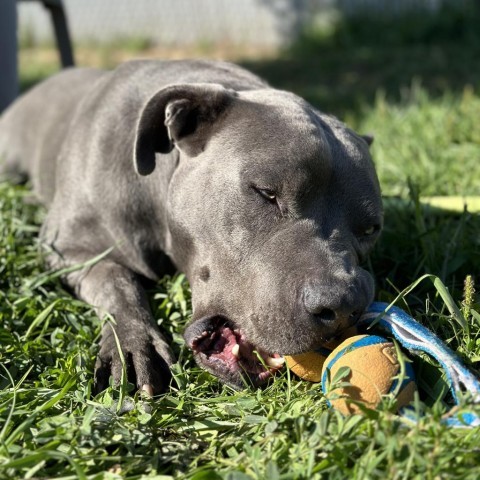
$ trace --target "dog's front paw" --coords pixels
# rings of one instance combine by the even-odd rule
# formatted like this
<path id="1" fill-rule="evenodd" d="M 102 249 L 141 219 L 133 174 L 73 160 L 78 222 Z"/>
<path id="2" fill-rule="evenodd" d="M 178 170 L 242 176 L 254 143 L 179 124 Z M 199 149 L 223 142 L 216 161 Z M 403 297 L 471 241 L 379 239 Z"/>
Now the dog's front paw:
<path id="1" fill-rule="evenodd" d="M 110 375 L 115 385 L 121 384 L 123 368 L 122 354 L 125 361 L 125 367 L 128 381 L 151 396 L 166 391 L 172 377 L 169 367 L 174 361 L 174 357 L 169 347 L 160 332 L 153 327 L 141 325 L 136 328 L 120 328 L 107 324 L 103 328 L 99 351 L 95 367 L 95 389 L 97 394 L 108 387 Z M 115 327 L 116 336 L 112 333 Z M 121 348 L 122 356 L 117 348 Z"/>

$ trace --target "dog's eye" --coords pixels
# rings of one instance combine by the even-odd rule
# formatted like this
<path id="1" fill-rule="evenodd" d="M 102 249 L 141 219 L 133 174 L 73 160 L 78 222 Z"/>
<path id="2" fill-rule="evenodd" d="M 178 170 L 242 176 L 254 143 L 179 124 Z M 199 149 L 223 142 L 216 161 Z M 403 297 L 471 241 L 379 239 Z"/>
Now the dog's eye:
<path id="1" fill-rule="evenodd" d="M 373 235 L 379 231 L 380 227 L 379 225 L 373 225 L 364 230 L 363 235 L 364 236 L 368 237 Z"/>
<path id="2" fill-rule="evenodd" d="M 277 201 L 277 197 L 274 191 L 273 191 L 269 189 L 259 188 L 255 188 L 256 191 L 264 198 L 271 203 L 276 203 Z"/>

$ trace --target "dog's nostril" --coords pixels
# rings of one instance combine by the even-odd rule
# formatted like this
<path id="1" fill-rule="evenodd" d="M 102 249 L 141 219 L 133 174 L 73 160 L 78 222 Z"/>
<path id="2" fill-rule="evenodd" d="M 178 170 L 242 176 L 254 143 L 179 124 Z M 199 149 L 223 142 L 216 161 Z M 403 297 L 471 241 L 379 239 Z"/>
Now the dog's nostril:
<path id="1" fill-rule="evenodd" d="M 330 309 L 326 308 L 323 308 L 319 313 L 315 314 L 315 317 L 323 321 L 330 322 L 334 321 L 336 319 L 336 315 L 334 311 Z"/>

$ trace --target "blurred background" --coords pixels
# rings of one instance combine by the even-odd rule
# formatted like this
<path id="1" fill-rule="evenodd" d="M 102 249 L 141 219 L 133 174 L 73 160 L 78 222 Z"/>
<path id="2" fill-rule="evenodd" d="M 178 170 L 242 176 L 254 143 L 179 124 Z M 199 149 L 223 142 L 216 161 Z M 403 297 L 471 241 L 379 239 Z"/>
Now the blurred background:
<path id="1" fill-rule="evenodd" d="M 304 97 L 321 110 L 336 115 L 357 131 L 375 135 L 372 151 L 385 197 L 400 197 L 417 206 L 419 195 L 480 195 L 480 2 L 473 0 L 253 0 L 234 1 L 229 0 L 64 0 L 77 65 L 111 68 L 130 58 L 212 58 L 234 61 L 265 77 L 273 86 L 290 90 Z M 370 266 L 379 282 L 379 290 L 392 292 L 392 283 L 401 289 L 423 273 L 433 273 L 461 290 L 465 274 L 478 273 L 480 262 L 480 224 L 478 214 L 467 212 L 459 217 L 433 215 L 423 211 L 400 208 L 387 204 L 385 232 Z M 22 91 L 61 68 L 49 13 L 41 1 L 18 2 L 19 73 Z"/>
<path id="2" fill-rule="evenodd" d="M 480 78 L 480 11 L 477 0 L 246 0 L 239 2 L 228 0 L 131 0 L 64 0 L 77 64 L 111 68 L 120 62 L 133 57 L 178 58 L 197 57 L 220 58 L 244 63 L 266 77 L 276 86 L 293 89 L 326 109 L 342 114 L 359 109 L 361 102 L 372 102 L 380 89 L 390 98 L 400 99 L 414 83 L 437 95 L 449 89 L 457 91 L 467 85 L 477 86 Z M 18 8 L 18 23 L 22 87 L 27 86 L 55 70 L 58 66 L 52 25 L 49 13 L 41 1 L 20 1 Z"/>

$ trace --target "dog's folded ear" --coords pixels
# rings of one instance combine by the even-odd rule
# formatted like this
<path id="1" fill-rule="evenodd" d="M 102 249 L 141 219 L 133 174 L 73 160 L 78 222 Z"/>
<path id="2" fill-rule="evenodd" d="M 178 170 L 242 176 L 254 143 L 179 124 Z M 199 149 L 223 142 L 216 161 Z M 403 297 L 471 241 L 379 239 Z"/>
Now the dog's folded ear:
<path id="1" fill-rule="evenodd" d="M 369 147 L 373 144 L 374 138 L 375 137 L 371 134 L 363 134 L 365 135 L 361 135 L 361 136 L 365 142 L 366 142 Z"/>
<path id="2" fill-rule="evenodd" d="M 184 84 L 165 87 L 151 97 L 141 111 L 136 130 L 134 149 L 134 162 L 136 170 L 140 175 L 147 175 L 153 172 L 155 165 L 155 153 L 169 153 L 174 147 L 191 157 L 195 157 L 204 150 L 216 121 L 232 102 L 237 93 L 216 84 Z"/>

